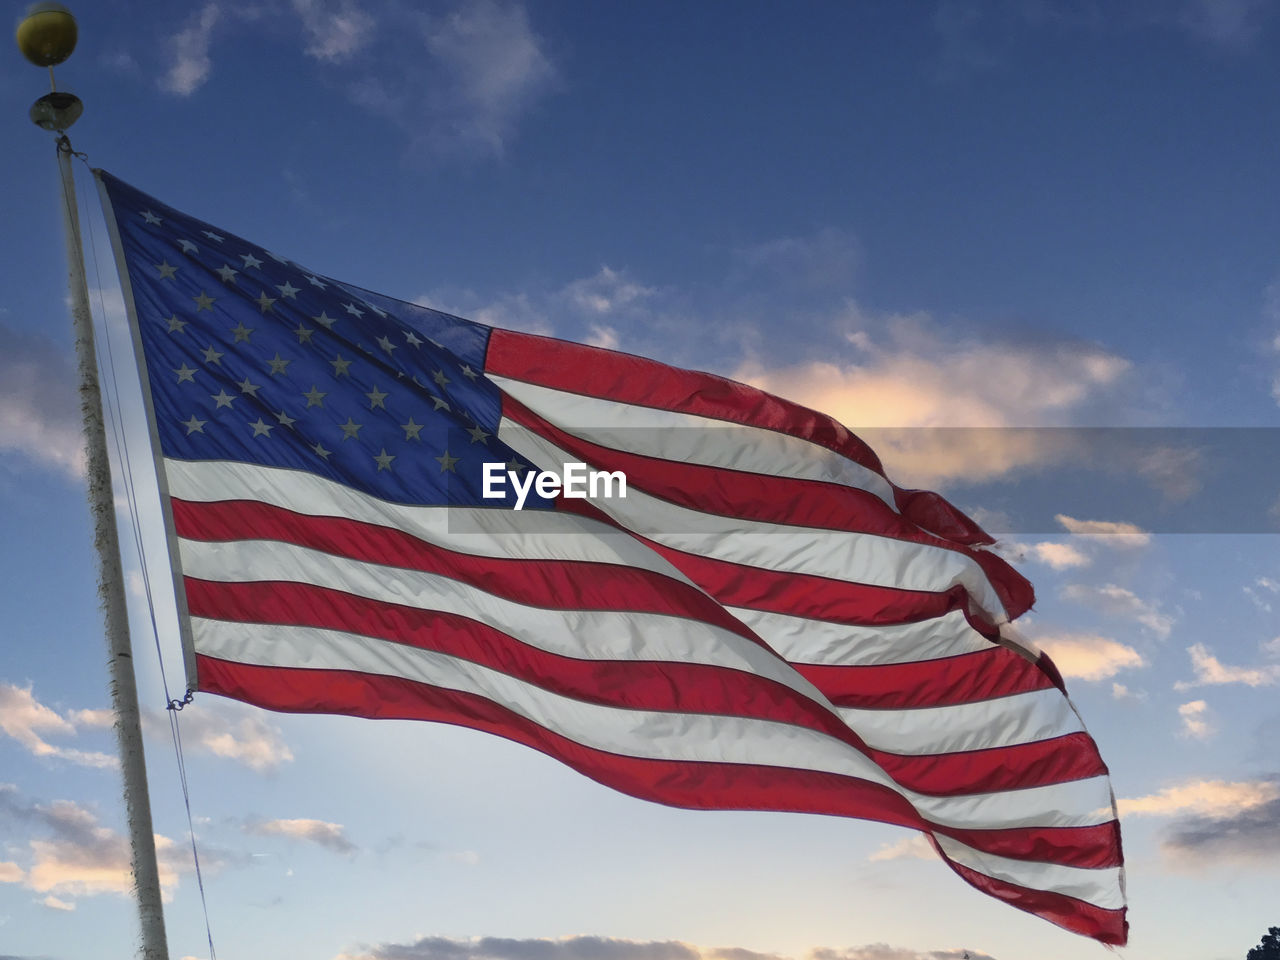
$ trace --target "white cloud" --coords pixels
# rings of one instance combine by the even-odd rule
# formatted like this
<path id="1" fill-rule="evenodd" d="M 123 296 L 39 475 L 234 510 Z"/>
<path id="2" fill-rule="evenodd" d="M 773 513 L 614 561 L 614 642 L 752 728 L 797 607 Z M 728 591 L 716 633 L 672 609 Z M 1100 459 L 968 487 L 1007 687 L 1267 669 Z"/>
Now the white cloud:
<path id="1" fill-rule="evenodd" d="M 1082 634 L 1063 634 L 1055 636 L 1035 637 L 1036 644 L 1048 654 L 1064 678 L 1075 678 L 1087 681 L 1098 681 L 1109 679 L 1122 670 L 1145 666 L 1145 662 L 1141 655 L 1131 647 L 1113 640 L 1096 635 Z"/>
<path id="2" fill-rule="evenodd" d="M 110 768 L 118 766 L 118 758 L 101 752 L 85 751 L 53 745 L 45 740 L 45 736 L 74 736 L 75 728 L 72 722 L 37 700 L 30 687 L 24 689 L 0 682 L 0 731 L 13 739 L 35 756 L 61 759 L 84 766 L 99 768 Z"/>
<path id="3" fill-rule="evenodd" d="M 1116 547 L 1141 547 L 1149 544 L 1151 535 L 1133 523 L 1123 522 L 1077 519 L 1064 514 L 1057 514 L 1054 519 L 1069 533 L 1094 537 L 1094 541 Z"/>
<path id="4" fill-rule="evenodd" d="M 25 871 L 14 862 L 0 862 L 0 883 L 21 883 L 25 878 Z"/>
<path id="5" fill-rule="evenodd" d="M 500 3 L 495 0 L 469 0 L 446 16 L 430 20 L 425 44 L 433 59 L 443 67 L 442 83 L 432 101 L 442 122 L 437 126 L 448 131 L 453 147 L 501 156 L 523 112 L 547 90 L 556 78 L 556 71 L 544 49 L 544 41 L 533 31 L 525 8 L 517 3 Z"/>
<path id="6" fill-rule="evenodd" d="M 348 854 L 356 852 L 357 847 L 346 837 L 343 825 L 314 819 L 296 818 L 298 819 L 251 820 L 244 823 L 244 830 L 248 833 L 261 836 L 278 836 L 313 843 L 339 853 Z"/>
<path id="7" fill-rule="evenodd" d="M 615 313 L 621 308 L 653 295 L 654 288 L 643 286 L 629 279 L 626 275 L 605 265 L 593 276 L 573 281 L 565 287 L 563 294 L 571 303 L 586 313 L 602 316 Z"/>
<path id="8" fill-rule="evenodd" d="M 1204 700 L 1196 700 L 1178 706 L 1178 712 L 1183 724 L 1182 735 L 1186 737 L 1203 740 L 1209 740 L 1216 732 L 1216 726 L 1213 719 L 1213 715 Z"/>
<path id="9" fill-rule="evenodd" d="M 1082 603 L 1106 614 L 1131 619 L 1146 627 L 1162 639 L 1169 637 L 1175 620 L 1172 616 L 1161 613 L 1157 607 L 1143 600 L 1131 591 L 1114 584 L 1095 586 L 1079 584 L 1070 584 L 1063 589 L 1062 594 L 1064 598 Z"/>
<path id="10" fill-rule="evenodd" d="M 919 833 L 913 833 L 895 842 L 885 844 L 869 855 L 868 860 L 874 862 L 901 859 L 921 859 L 928 860 L 937 859 L 937 854 L 932 845 L 924 835 Z"/>
<path id="11" fill-rule="evenodd" d="M 1187 648 L 1195 674 L 1195 681 L 1180 681 L 1175 684 L 1175 689 L 1184 690 L 1200 686 L 1233 684 L 1238 683 L 1252 687 L 1269 686 L 1280 683 L 1280 665 L 1270 665 L 1262 667 L 1246 667 L 1228 666 L 1221 663 L 1204 644 L 1196 643 Z"/>
<path id="12" fill-rule="evenodd" d="M 84 475 L 86 460 L 80 420 L 74 401 L 76 380 L 70 360 L 49 341 L 14 331 L 0 325 L 0 452 L 12 450 L 35 462 L 53 467 L 76 479 Z"/>
<path id="13" fill-rule="evenodd" d="M 212 61 L 209 52 L 214 29 L 223 17 L 222 7 L 217 2 L 209 2 L 190 16 L 184 28 L 169 38 L 168 43 L 171 63 L 169 69 L 159 81 L 160 89 L 179 96 L 190 96 L 206 82 L 212 68 Z"/>
<path id="14" fill-rule="evenodd" d="M 590 345 L 612 350 L 618 349 L 620 342 L 617 330 L 611 326 L 597 325 L 592 325 L 589 334 L 583 341 Z"/>
<path id="15" fill-rule="evenodd" d="M 736 258 L 755 275 L 764 272 L 786 283 L 811 288 L 835 287 L 848 289 L 861 259 L 858 245 L 853 236 L 842 230 L 826 227 L 811 235 L 783 237 L 735 250 Z M 859 342 L 858 331 L 850 335 L 855 343 Z"/>
<path id="16" fill-rule="evenodd" d="M 202 699 L 199 704 L 185 709 L 180 718 L 184 747 L 207 751 L 216 756 L 236 761 L 260 773 L 271 773 L 294 758 L 279 729 L 267 722 L 259 711 L 215 699 Z M 150 723 L 159 724 L 162 720 L 153 715 L 146 718 Z"/>
<path id="17" fill-rule="evenodd" d="M 1146 693 L 1139 691 L 1134 691 L 1124 684 L 1113 682 L 1112 687 L 1112 695 L 1114 699 L 1123 701 L 1128 700 L 1142 701 L 1146 700 Z"/>
<path id="18" fill-rule="evenodd" d="M 45 907 L 56 910 L 69 912 L 75 910 L 75 903 L 62 900 L 51 895 L 44 898 L 41 902 Z"/>
<path id="19" fill-rule="evenodd" d="M 1086 567 L 1093 561 L 1089 556 L 1071 544 L 1049 541 L 1031 544 L 1015 543 L 1008 543 L 1002 551 L 1012 555 L 1014 559 L 1021 561 L 1027 559 L 1044 564 L 1055 570 Z"/>
<path id="20" fill-rule="evenodd" d="M 1121 798 L 1116 802 L 1121 816 L 1169 816 L 1187 814 L 1215 817 L 1231 816 L 1241 811 L 1258 807 L 1280 798 L 1280 784 L 1273 780 L 1229 781 L 1200 779 L 1192 780 L 1166 788 L 1156 793 L 1134 798 Z"/>
<path id="21" fill-rule="evenodd" d="M 855 431 L 879 453 L 893 478 L 907 485 L 936 486 L 957 478 L 978 481 L 1029 468 L 1040 468 L 1067 458 L 1081 439 L 1070 432 L 1011 428 L 1047 425 L 1062 421 L 1082 406 L 1119 384 L 1130 367 L 1129 362 L 1096 346 L 1076 343 L 1028 344 L 959 340 L 924 316 L 897 316 L 884 321 L 885 334 L 877 341 L 866 335 L 867 319 L 852 302 L 847 306 L 848 322 L 860 335 L 855 358 L 773 367 L 754 361 L 742 364 L 731 376 L 828 414 Z M 964 430 L 930 429 L 950 427 L 991 428 Z"/>
<path id="22" fill-rule="evenodd" d="M 353 0 L 292 0 L 292 6 L 302 25 L 308 40 L 305 50 L 308 55 L 325 62 L 336 63 L 349 60 L 370 43 L 376 25 L 374 19 Z"/>

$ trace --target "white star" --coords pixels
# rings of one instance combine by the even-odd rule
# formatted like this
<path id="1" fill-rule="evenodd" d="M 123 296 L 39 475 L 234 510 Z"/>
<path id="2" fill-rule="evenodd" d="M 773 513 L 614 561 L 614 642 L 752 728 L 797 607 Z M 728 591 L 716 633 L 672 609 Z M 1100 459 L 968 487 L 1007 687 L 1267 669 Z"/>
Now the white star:
<path id="1" fill-rule="evenodd" d="M 270 432 L 273 426 L 265 423 L 260 416 L 256 422 L 247 424 L 253 429 L 253 437 L 264 436 L 270 436 Z"/>
<path id="2" fill-rule="evenodd" d="M 405 431 L 406 435 L 406 440 L 420 440 L 420 432 L 424 425 L 416 423 L 411 416 L 407 423 L 400 425 Z"/>
<path id="3" fill-rule="evenodd" d="M 281 426 L 290 427 L 296 422 L 296 418 L 289 417 L 283 409 L 277 413 L 275 415 Z"/>
<path id="4" fill-rule="evenodd" d="M 188 367 L 183 363 L 182 367 L 172 370 L 177 376 L 177 383 L 181 383 L 185 381 L 194 383 L 194 376 L 195 370 Z"/>
<path id="5" fill-rule="evenodd" d="M 168 318 L 166 322 L 169 326 L 168 332 L 173 333 L 177 332 L 179 333 L 183 332 L 186 325 L 190 322 L 177 318 L 176 314 Z"/>
<path id="6" fill-rule="evenodd" d="M 464 365 L 460 368 L 463 375 L 469 379 L 474 380 L 478 377 L 476 373 L 469 365 Z"/>
<path id="7" fill-rule="evenodd" d="M 160 225 L 163 219 L 157 216 L 149 210 L 141 211 L 140 214 L 148 224 L 155 225 Z"/>
<path id="8" fill-rule="evenodd" d="M 211 395 L 211 399 L 215 400 L 216 405 L 215 410 L 224 407 L 231 408 L 233 401 L 237 398 L 232 395 L 227 394 L 225 389 L 221 389 L 218 395 Z"/>
<path id="9" fill-rule="evenodd" d="M 324 289 L 328 286 L 313 275 L 307 275 L 306 280 L 312 285 L 320 289 Z"/>
<path id="10" fill-rule="evenodd" d="M 470 434 L 472 443 L 486 443 L 490 434 L 485 431 L 477 425 L 477 426 L 468 429 L 468 433 Z"/>
<path id="11" fill-rule="evenodd" d="M 323 447 L 321 443 L 317 442 L 315 446 L 311 448 L 317 455 L 326 460 L 330 457 L 332 452 Z"/>
<path id="12" fill-rule="evenodd" d="M 343 359 L 339 353 L 331 363 L 335 370 L 335 377 L 349 374 L 348 368 L 353 361 Z"/>
<path id="13" fill-rule="evenodd" d="M 415 348 L 421 345 L 424 342 L 411 331 L 410 331 L 405 334 L 406 342 Z"/>
<path id="14" fill-rule="evenodd" d="M 226 238 L 214 232 L 206 230 L 207 231 L 202 231 L 203 235 L 216 242 L 221 243 Z"/>
<path id="15" fill-rule="evenodd" d="M 456 473 L 455 465 L 460 462 L 459 458 L 452 457 L 447 448 L 442 456 L 433 458 L 437 460 L 441 465 L 441 472 L 451 472 Z"/>
<path id="16" fill-rule="evenodd" d="M 195 432 L 199 432 L 203 433 L 203 426 L 207 424 L 208 420 L 200 420 L 193 414 L 189 420 L 181 423 L 186 427 L 188 436 Z"/>
<path id="17" fill-rule="evenodd" d="M 256 398 L 256 391 L 260 389 L 260 385 L 252 384 L 247 376 L 245 379 L 237 384 L 243 393 L 247 394 Z"/>
<path id="18" fill-rule="evenodd" d="M 286 258 L 272 252 L 263 250 L 266 254 L 278 263 L 287 265 L 291 262 Z"/>
<path id="19" fill-rule="evenodd" d="M 370 304 L 371 309 L 373 310 L 375 314 L 381 318 L 386 318 L 388 314 L 376 306 Z"/>
<path id="20" fill-rule="evenodd" d="M 271 375 L 281 374 L 280 375 L 286 374 L 288 365 L 293 361 L 286 359 L 282 359 L 277 351 L 273 359 L 269 363 L 271 367 Z"/>
<path id="21" fill-rule="evenodd" d="M 244 264 L 244 269 L 254 268 L 259 268 L 263 262 L 251 254 L 245 254 L 240 256 Z"/>
<path id="22" fill-rule="evenodd" d="M 177 268 L 167 263 L 167 261 L 162 261 L 162 263 L 155 265 L 161 279 L 171 279 L 175 276 Z"/>
<path id="23" fill-rule="evenodd" d="M 320 315 L 312 318 L 313 320 L 327 329 L 331 329 L 336 320 L 335 318 L 329 318 L 326 312 L 322 311 Z"/>
<path id="24" fill-rule="evenodd" d="M 234 342 L 249 342 L 254 328 L 247 328 L 242 321 L 232 331 L 235 336 Z"/>
<path id="25" fill-rule="evenodd" d="M 280 292 L 282 297 L 286 299 L 295 299 L 296 295 L 299 291 L 299 288 L 294 287 L 286 281 L 286 283 L 282 285 L 277 285 L 277 288 Z"/>
<path id="26" fill-rule="evenodd" d="M 379 408 L 386 409 L 384 401 L 388 394 L 380 391 L 376 384 L 372 391 L 365 394 L 370 400 L 370 409 Z"/>
<path id="27" fill-rule="evenodd" d="M 224 264 L 225 265 L 214 272 L 219 274 L 224 283 L 229 283 L 234 282 L 234 278 L 238 272 L 228 265 Z"/>
<path id="28" fill-rule="evenodd" d="M 450 408 L 448 403 L 444 399 L 433 396 L 431 398 L 434 404 L 434 411 L 444 410 L 448 411 Z"/>
<path id="29" fill-rule="evenodd" d="M 315 331 L 310 328 L 306 328 L 302 323 L 299 323 L 298 327 L 293 331 L 298 338 L 300 344 L 306 342 L 310 342 L 311 338 Z"/>
<path id="30" fill-rule="evenodd" d="M 206 363 L 215 363 L 220 364 L 220 360 L 225 354 L 217 351 L 211 346 L 204 350 L 204 359 Z"/>
<path id="31" fill-rule="evenodd" d="M 317 386 L 314 383 L 311 390 L 302 394 L 307 400 L 307 407 L 318 406 L 323 408 L 323 399 L 327 394 L 318 390 Z"/>
<path id="32" fill-rule="evenodd" d="M 202 289 L 200 296 L 191 298 L 197 303 L 197 312 L 204 310 L 211 310 L 216 298 L 208 297 Z"/>
<path id="33" fill-rule="evenodd" d="M 259 298 L 255 301 L 259 306 L 262 313 L 264 314 L 271 310 L 277 298 L 271 298 L 267 296 L 264 289 Z"/>
<path id="34" fill-rule="evenodd" d="M 388 454 L 383 446 L 380 455 L 373 457 L 378 464 L 378 471 L 380 472 L 384 470 L 391 471 L 391 463 L 396 457 Z"/>
<path id="35" fill-rule="evenodd" d="M 185 239 L 179 239 L 178 243 L 184 253 L 189 255 L 198 251 L 197 245 L 190 241 Z"/>
<path id="36" fill-rule="evenodd" d="M 338 425 L 344 434 L 343 440 L 358 438 L 358 432 L 364 425 L 355 423 L 351 417 L 349 417 L 347 423 Z"/>
<path id="37" fill-rule="evenodd" d="M 347 303 L 344 308 L 349 314 L 358 318 L 362 316 L 364 311 L 360 309 L 351 303 Z"/>

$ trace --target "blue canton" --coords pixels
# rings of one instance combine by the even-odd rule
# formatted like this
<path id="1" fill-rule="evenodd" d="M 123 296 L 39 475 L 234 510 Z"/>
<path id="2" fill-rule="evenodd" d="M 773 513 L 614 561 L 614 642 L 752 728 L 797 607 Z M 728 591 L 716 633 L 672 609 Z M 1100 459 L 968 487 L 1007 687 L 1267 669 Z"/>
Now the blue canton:
<path id="1" fill-rule="evenodd" d="M 335 281 L 165 205 L 100 171 L 114 210 L 134 300 L 161 449 L 166 457 L 190 460 L 237 460 L 316 473 L 383 499 L 409 504 L 513 506 L 509 483 L 502 500 L 481 497 L 484 462 L 499 462 L 522 472 L 530 465 L 497 438 L 500 392 L 483 374 L 489 327 Z M 531 495 L 524 508 L 552 505 Z"/>

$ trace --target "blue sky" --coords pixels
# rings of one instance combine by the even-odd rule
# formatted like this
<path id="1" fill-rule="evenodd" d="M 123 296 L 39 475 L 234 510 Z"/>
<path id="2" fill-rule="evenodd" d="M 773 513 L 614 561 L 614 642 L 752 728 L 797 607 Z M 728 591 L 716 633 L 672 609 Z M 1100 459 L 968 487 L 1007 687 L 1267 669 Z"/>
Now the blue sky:
<path id="1" fill-rule="evenodd" d="M 1274 923 L 1280 843 L 1280 616 L 1280 442 L 1280 163 L 1280 14 L 1256 0 L 628 4 L 307 0 L 171 5 L 133 0 L 80 9 L 81 45 L 58 79 L 87 102 L 73 139 L 92 161 L 154 196 L 333 277 L 487 322 L 607 345 L 748 380 L 836 415 L 870 439 L 897 480 L 939 487 L 989 525 L 1039 590 L 1023 631 L 1054 654 L 1114 776 L 1129 862 L 1131 959 L 1238 958 Z M 755 953 L 807 960 L 1093 957 L 1101 948 L 972 892 L 899 829 L 829 818 L 668 810 L 614 794 L 528 750 L 450 727 L 272 715 L 202 696 L 183 714 L 188 770 L 216 947 L 223 956 L 463 960 L 749 960 Z M 2 276 L 0 321 L 0 956 L 70 960 L 126 953 L 134 935 L 117 842 L 124 823 L 115 772 L 82 477 L 52 142 L 24 116 L 48 80 L 13 53 L 0 59 Z M 172 749 L 162 722 L 147 739 L 173 957 L 208 957 Z M 95 304 L 116 324 L 108 242 L 95 214 L 86 225 Z M 164 704 L 149 626 L 135 588 L 141 694 L 153 713 Z M 181 673 L 162 598 L 158 613 L 170 686 Z"/>

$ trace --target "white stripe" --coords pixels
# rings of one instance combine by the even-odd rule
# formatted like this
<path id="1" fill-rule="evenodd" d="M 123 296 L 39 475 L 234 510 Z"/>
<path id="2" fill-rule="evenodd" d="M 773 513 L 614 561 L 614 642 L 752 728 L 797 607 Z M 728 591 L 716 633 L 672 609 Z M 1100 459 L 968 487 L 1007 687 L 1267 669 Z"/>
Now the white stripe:
<path id="1" fill-rule="evenodd" d="M 837 712 L 872 748 L 903 755 L 933 755 L 1016 745 L 1083 731 L 1083 725 L 1058 688 L 1051 687 L 989 700 L 937 707 L 884 710 L 838 707 Z"/>
<path id="2" fill-rule="evenodd" d="M 727 610 L 748 626 L 786 660 L 793 663 L 848 666 L 909 663 L 949 657 L 991 649 L 994 645 L 971 627 L 962 611 L 952 611 L 940 617 L 907 623 L 878 625 L 850 625 L 747 608 L 726 606 Z"/>
<path id="3" fill-rule="evenodd" d="M 193 632 L 200 652 L 221 659 L 273 667 L 348 670 L 398 677 L 486 697 L 554 732 L 594 749 L 640 758 L 751 764 L 833 773 L 862 779 L 897 790 L 930 820 L 956 828 L 990 829 L 1029 826 L 1082 826 L 1107 822 L 1111 817 L 1102 808 L 1110 803 L 1106 777 L 1022 790 L 955 797 L 935 797 L 915 793 L 895 784 L 881 769 L 853 747 L 811 729 L 763 719 L 610 708 L 563 697 L 497 671 L 431 651 L 334 631 L 260 624 L 241 624 L 193 618 Z"/>
<path id="4" fill-rule="evenodd" d="M 1121 868 L 1081 868 L 1034 861 L 1017 860 L 980 851 L 944 835 L 934 835 L 945 855 L 957 863 L 988 876 L 1031 889 L 1046 890 L 1079 899 L 1104 909 L 1119 909 L 1125 905 L 1121 881 Z"/>
<path id="5" fill-rule="evenodd" d="M 790 666 L 758 644 L 715 625 L 671 615 L 620 610 L 560 610 L 532 606 L 505 599 L 458 580 L 437 574 L 364 562 L 284 542 L 259 540 L 208 542 L 183 539 L 178 542 L 182 567 L 187 576 L 220 583 L 276 581 L 310 584 L 382 602 L 462 616 L 489 625 L 536 648 L 562 656 L 585 660 L 656 661 L 703 664 L 748 672 L 784 684 L 827 709 L 833 709 L 824 696 Z"/>
<path id="6" fill-rule="evenodd" d="M 688 583 L 687 578 L 667 561 L 625 533 L 593 519 L 552 511 L 420 506 L 391 503 L 309 472 L 231 461 L 191 461 L 165 459 L 165 469 L 171 496 L 191 502 L 256 501 L 308 515 L 339 517 L 400 530 L 436 546 L 476 556 L 532 560 L 557 560 L 614 563 L 656 572 Z"/>
<path id="7" fill-rule="evenodd" d="M 710 466 L 774 476 L 821 481 L 868 491 L 897 512 L 893 489 L 884 476 L 828 448 L 786 433 L 697 415 L 652 408 L 568 392 L 490 374 L 488 379 L 540 416 L 569 433 L 599 445 L 659 459 Z"/>
<path id="8" fill-rule="evenodd" d="M 670 548 L 731 563 L 899 589 L 941 592 L 958 583 L 963 586 L 971 598 L 997 621 L 1008 620 L 1003 605 L 977 561 L 960 551 L 871 534 L 778 524 L 699 512 L 654 497 L 628 483 L 626 497 L 598 498 L 591 501 L 628 529 Z M 579 459 L 545 438 L 504 417 L 499 426 L 499 439 L 536 464 L 564 464 Z"/>

